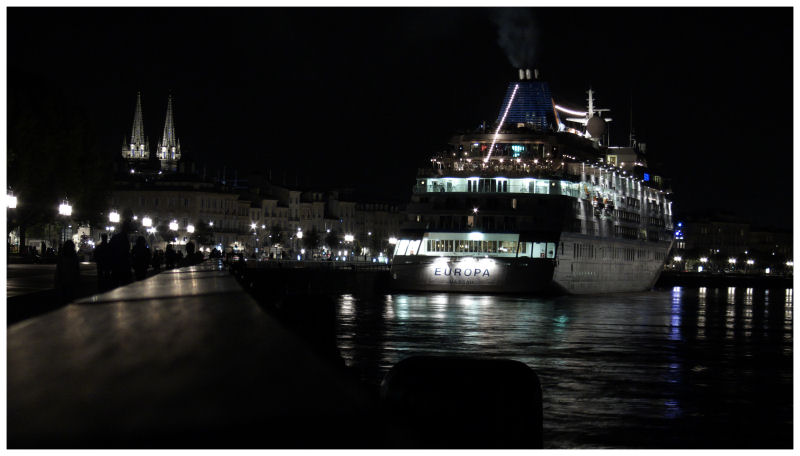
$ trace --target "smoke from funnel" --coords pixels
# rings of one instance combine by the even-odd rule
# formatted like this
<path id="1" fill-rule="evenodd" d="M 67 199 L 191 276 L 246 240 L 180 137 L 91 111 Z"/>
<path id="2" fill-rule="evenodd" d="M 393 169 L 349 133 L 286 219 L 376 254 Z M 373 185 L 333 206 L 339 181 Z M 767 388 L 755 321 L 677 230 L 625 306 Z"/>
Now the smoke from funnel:
<path id="1" fill-rule="evenodd" d="M 511 64 L 516 68 L 527 68 L 535 66 L 536 47 L 538 40 L 538 29 L 531 11 L 523 8 L 497 8 L 491 16 L 498 28 L 498 43 L 505 52 Z"/>

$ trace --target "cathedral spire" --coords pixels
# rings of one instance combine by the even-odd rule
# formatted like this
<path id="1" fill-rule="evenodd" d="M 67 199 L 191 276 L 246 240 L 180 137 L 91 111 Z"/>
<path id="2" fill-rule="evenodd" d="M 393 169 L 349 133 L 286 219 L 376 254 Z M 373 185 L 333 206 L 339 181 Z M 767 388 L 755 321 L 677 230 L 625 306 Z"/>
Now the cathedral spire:
<path id="1" fill-rule="evenodd" d="M 140 145 L 145 143 L 144 137 L 143 118 L 142 114 L 141 97 L 141 93 L 137 91 L 137 100 L 132 130 L 130 143 L 133 145 Z"/>
<path id="2" fill-rule="evenodd" d="M 175 164 L 181 157 L 180 143 L 175 132 L 172 95 L 170 94 L 168 98 L 168 102 L 162 138 L 158 145 L 158 152 L 160 160 L 170 163 L 163 163 L 167 169 L 174 170 Z"/>
<path id="3" fill-rule="evenodd" d="M 173 147 L 177 147 L 178 143 L 175 132 L 173 113 L 173 108 L 172 95 L 170 94 L 168 99 L 168 103 L 164 128 L 160 146 L 169 148 Z"/>
<path id="4" fill-rule="evenodd" d="M 141 92 L 137 92 L 137 100 L 129 144 L 123 144 L 122 153 L 122 157 L 129 159 L 146 159 L 149 155 L 149 146 L 144 135 L 143 120 L 141 98 Z"/>

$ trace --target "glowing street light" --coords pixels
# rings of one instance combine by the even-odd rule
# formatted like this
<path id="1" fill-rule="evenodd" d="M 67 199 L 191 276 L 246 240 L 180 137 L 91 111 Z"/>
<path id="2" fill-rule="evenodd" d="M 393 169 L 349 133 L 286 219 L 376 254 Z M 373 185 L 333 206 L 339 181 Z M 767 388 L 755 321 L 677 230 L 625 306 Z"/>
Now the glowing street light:
<path id="1" fill-rule="evenodd" d="M 787 261 L 786 263 L 786 267 L 787 266 L 793 267 L 793 261 Z"/>
<path id="2" fill-rule="evenodd" d="M 17 197 L 13 195 L 9 194 L 8 194 L 6 199 L 7 201 L 7 208 L 13 209 L 17 207 Z"/>
<path id="3" fill-rule="evenodd" d="M 728 262 L 731 264 L 735 264 L 737 262 L 736 258 L 729 258 Z"/>
<path id="4" fill-rule="evenodd" d="M 109 221 L 112 223 L 118 223 L 120 220 L 120 216 L 118 212 L 114 211 L 113 211 L 109 213 Z"/>
<path id="5" fill-rule="evenodd" d="M 194 225 L 190 224 L 188 225 L 187 226 L 187 232 L 190 233 L 194 233 L 195 229 Z"/>
<path id="6" fill-rule="evenodd" d="M 702 257 L 699 259 L 701 263 L 705 263 L 708 262 L 708 258 L 706 257 Z"/>
<path id="7" fill-rule="evenodd" d="M 351 234 L 345 234 L 344 238 L 345 242 L 353 242 L 354 240 L 354 236 Z"/>
<path id="8" fill-rule="evenodd" d="M 299 230 L 298 231 L 296 235 L 298 239 L 302 239 L 303 237 L 303 232 Z"/>
<path id="9" fill-rule="evenodd" d="M 59 214 L 62 215 L 67 216 L 71 216 L 72 210 L 72 206 L 68 204 L 69 203 L 65 201 L 65 202 L 59 205 Z"/>
<path id="10" fill-rule="evenodd" d="M 676 262 L 680 262 L 682 259 L 682 257 L 680 256 L 676 256 L 672 259 Z"/>
<path id="11" fill-rule="evenodd" d="M 750 259 L 748 259 L 747 262 L 748 265 L 752 265 L 754 264 L 754 260 Z"/>
<path id="12" fill-rule="evenodd" d="M 252 222 L 250 226 L 251 228 L 251 229 L 255 230 L 257 225 L 255 225 L 257 224 L 253 222 L 253 224 Z"/>
<path id="13" fill-rule="evenodd" d="M 173 231 L 177 231 L 179 227 L 179 226 L 176 220 L 173 220 L 169 225 L 169 229 Z"/>
<path id="14" fill-rule="evenodd" d="M 145 227 L 151 227 L 152 225 L 152 219 L 148 217 L 145 216 L 142 220 L 142 225 Z"/>
<path id="15" fill-rule="evenodd" d="M 393 245 L 397 244 L 398 240 L 396 237 L 390 237 L 388 242 Z"/>

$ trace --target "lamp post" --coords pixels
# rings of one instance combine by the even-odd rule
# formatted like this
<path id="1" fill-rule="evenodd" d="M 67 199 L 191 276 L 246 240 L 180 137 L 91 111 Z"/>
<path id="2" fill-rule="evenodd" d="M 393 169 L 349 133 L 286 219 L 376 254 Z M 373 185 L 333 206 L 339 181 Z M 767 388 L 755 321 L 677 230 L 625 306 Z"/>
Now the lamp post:
<path id="1" fill-rule="evenodd" d="M 349 258 L 351 255 L 351 249 L 353 248 L 354 236 L 351 234 L 345 234 L 344 239 L 345 243 L 350 245 L 347 247 L 348 251 L 346 256 Z"/>
<path id="2" fill-rule="evenodd" d="M 252 249 L 251 253 L 254 253 L 255 251 L 257 239 L 257 224 L 253 221 L 250 225 L 251 231 L 252 229 L 253 238 L 252 245 Z"/>
<path id="3" fill-rule="evenodd" d="M 301 244 L 300 247 L 301 253 L 299 257 L 297 258 L 301 258 L 304 253 L 304 249 L 302 249 L 302 243 L 303 235 L 302 228 L 298 227 L 298 232 L 297 230 L 296 236 L 297 242 Z M 296 251 L 298 246 L 296 246 L 295 249 Z"/>
<path id="4" fill-rule="evenodd" d="M 72 207 L 66 199 L 59 205 L 59 215 L 63 216 L 65 219 L 71 216 L 72 212 Z M 60 244 L 62 244 L 65 242 L 66 230 L 67 229 L 63 226 L 67 223 L 65 221 L 62 225 Z M 60 246 L 57 246 L 59 249 L 60 251 Z"/>
<path id="5" fill-rule="evenodd" d="M 169 229 L 176 234 L 177 234 L 179 227 L 179 225 L 176 220 L 172 220 L 169 224 Z M 169 243 L 174 243 L 177 239 L 177 237 L 173 237 L 173 240 Z"/>

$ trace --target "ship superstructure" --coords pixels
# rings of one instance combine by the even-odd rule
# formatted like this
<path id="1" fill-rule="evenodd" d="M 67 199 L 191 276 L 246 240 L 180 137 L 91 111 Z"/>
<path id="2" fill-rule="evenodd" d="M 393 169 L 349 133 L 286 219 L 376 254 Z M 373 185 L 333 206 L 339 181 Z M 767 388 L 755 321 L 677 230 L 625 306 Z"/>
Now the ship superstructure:
<path id="1" fill-rule="evenodd" d="M 605 138 L 608 109 L 596 108 L 593 90 L 589 90 L 586 111 L 568 109 L 555 103 L 546 82 L 536 79 L 536 72 L 520 70 L 520 80 L 510 83 L 495 125 L 456 135 L 450 140 L 448 149 L 431 158 L 430 166 L 419 171 L 407 211 L 408 220 L 395 249 L 392 271 L 393 282 L 399 289 L 482 292 L 534 292 L 554 288 L 571 293 L 633 291 L 649 289 L 657 278 L 672 241 L 672 210 L 667 182 L 647 168 L 644 146 L 608 147 Z"/>

